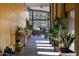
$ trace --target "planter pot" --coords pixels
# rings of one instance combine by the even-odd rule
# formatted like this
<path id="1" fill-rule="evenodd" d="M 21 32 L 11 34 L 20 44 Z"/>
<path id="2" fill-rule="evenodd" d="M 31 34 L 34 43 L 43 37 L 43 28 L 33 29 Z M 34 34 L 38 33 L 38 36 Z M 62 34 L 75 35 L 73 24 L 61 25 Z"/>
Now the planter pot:
<path id="1" fill-rule="evenodd" d="M 55 52 L 59 52 L 60 51 L 59 46 L 54 46 L 54 50 Z"/>
<path id="2" fill-rule="evenodd" d="M 52 44 L 51 40 L 49 40 L 49 43 Z"/>
<path id="3" fill-rule="evenodd" d="M 61 53 L 60 57 L 61 56 L 76 56 L 76 53 Z"/>
<path id="4" fill-rule="evenodd" d="M 64 53 L 75 53 L 71 50 L 66 48 L 61 48 L 61 52 Z"/>
<path id="5" fill-rule="evenodd" d="M 25 38 L 25 36 L 23 35 L 16 35 L 16 40 L 21 40 Z"/>
<path id="6" fill-rule="evenodd" d="M 16 46 L 15 50 L 17 54 L 18 53 L 22 50 L 21 49 L 20 45 L 16 45 Z"/>
<path id="7" fill-rule="evenodd" d="M 51 45 L 52 43 L 53 37 L 51 36 L 49 36 L 49 41 Z"/>
<path id="8" fill-rule="evenodd" d="M 50 41 L 52 39 L 54 38 L 51 36 L 49 36 Z"/>
<path id="9" fill-rule="evenodd" d="M 21 39 L 21 35 L 16 35 L 16 40 L 20 40 Z"/>
<path id="10" fill-rule="evenodd" d="M 20 40 L 16 40 L 16 42 L 20 42 Z"/>

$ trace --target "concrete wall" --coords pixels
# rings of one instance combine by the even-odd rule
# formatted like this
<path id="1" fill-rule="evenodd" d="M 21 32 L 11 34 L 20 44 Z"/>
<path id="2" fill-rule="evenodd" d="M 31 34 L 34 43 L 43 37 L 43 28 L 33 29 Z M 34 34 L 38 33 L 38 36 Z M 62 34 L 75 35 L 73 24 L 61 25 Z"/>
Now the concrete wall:
<path id="1" fill-rule="evenodd" d="M 14 49 L 15 47 L 15 31 L 18 24 L 19 26 L 24 28 L 25 26 L 26 28 L 26 11 L 25 11 L 27 7 L 23 4 L 0 4 L 0 49 L 2 50 L 7 46 L 9 46 Z"/>

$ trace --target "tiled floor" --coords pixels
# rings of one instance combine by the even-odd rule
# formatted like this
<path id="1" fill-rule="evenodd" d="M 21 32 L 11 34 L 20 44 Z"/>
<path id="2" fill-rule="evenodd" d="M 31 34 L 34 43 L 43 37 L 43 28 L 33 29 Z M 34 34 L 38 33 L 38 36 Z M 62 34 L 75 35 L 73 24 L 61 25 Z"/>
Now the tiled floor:
<path id="1" fill-rule="evenodd" d="M 54 52 L 53 49 L 54 49 L 50 43 L 49 45 L 49 39 L 44 37 L 44 35 L 40 35 L 42 36 L 31 36 L 27 41 L 26 47 L 24 47 L 22 51 L 17 55 L 20 56 L 56 56 L 60 54 L 59 52 Z"/>

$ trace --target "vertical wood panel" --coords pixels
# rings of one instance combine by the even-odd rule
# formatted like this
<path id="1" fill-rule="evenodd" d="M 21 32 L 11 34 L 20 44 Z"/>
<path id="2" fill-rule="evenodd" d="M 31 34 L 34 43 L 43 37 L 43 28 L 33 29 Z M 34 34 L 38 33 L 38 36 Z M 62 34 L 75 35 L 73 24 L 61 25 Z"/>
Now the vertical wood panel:
<path id="1" fill-rule="evenodd" d="M 78 39 L 79 37 L 79 4 L 76 4 L 75 8 L 76 6 L 76 8 L 75 21 L 75 35 Z M 79 39 L 75 41 L 75 49 L 78 56 L 79 56 Z"/>
<path id="2" fill-rule="evenodd" d="M 75 3 L 66 3 L 65 8 L 66 11 L 69 11 L 75 8 Z"/>

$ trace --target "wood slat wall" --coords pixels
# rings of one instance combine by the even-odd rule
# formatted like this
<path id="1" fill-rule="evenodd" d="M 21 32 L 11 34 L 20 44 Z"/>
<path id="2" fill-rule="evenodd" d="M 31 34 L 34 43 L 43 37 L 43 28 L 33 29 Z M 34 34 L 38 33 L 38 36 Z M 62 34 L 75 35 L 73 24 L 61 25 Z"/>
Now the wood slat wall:
<path id="1" fill-rule="evenodd" d="M 53 8 L 53 10 L 51 12 L 53 11 L 52 17 L 53 15 L 54 19 L 57 15 L 57 17 L 61 17 L 64 13 L 65 12 L 67 12 L 75 8 L 75 4 L 73 3 L 64 3 L 66 4 L 62 3 L 53 3 L 55 4 L 51 4 Z"/>
<path id="2" fill-rule="evenodd" d="M 75 3 L 66 3 L 65 6 L 65 11 L 69 11 L 75 8 Z"/>

